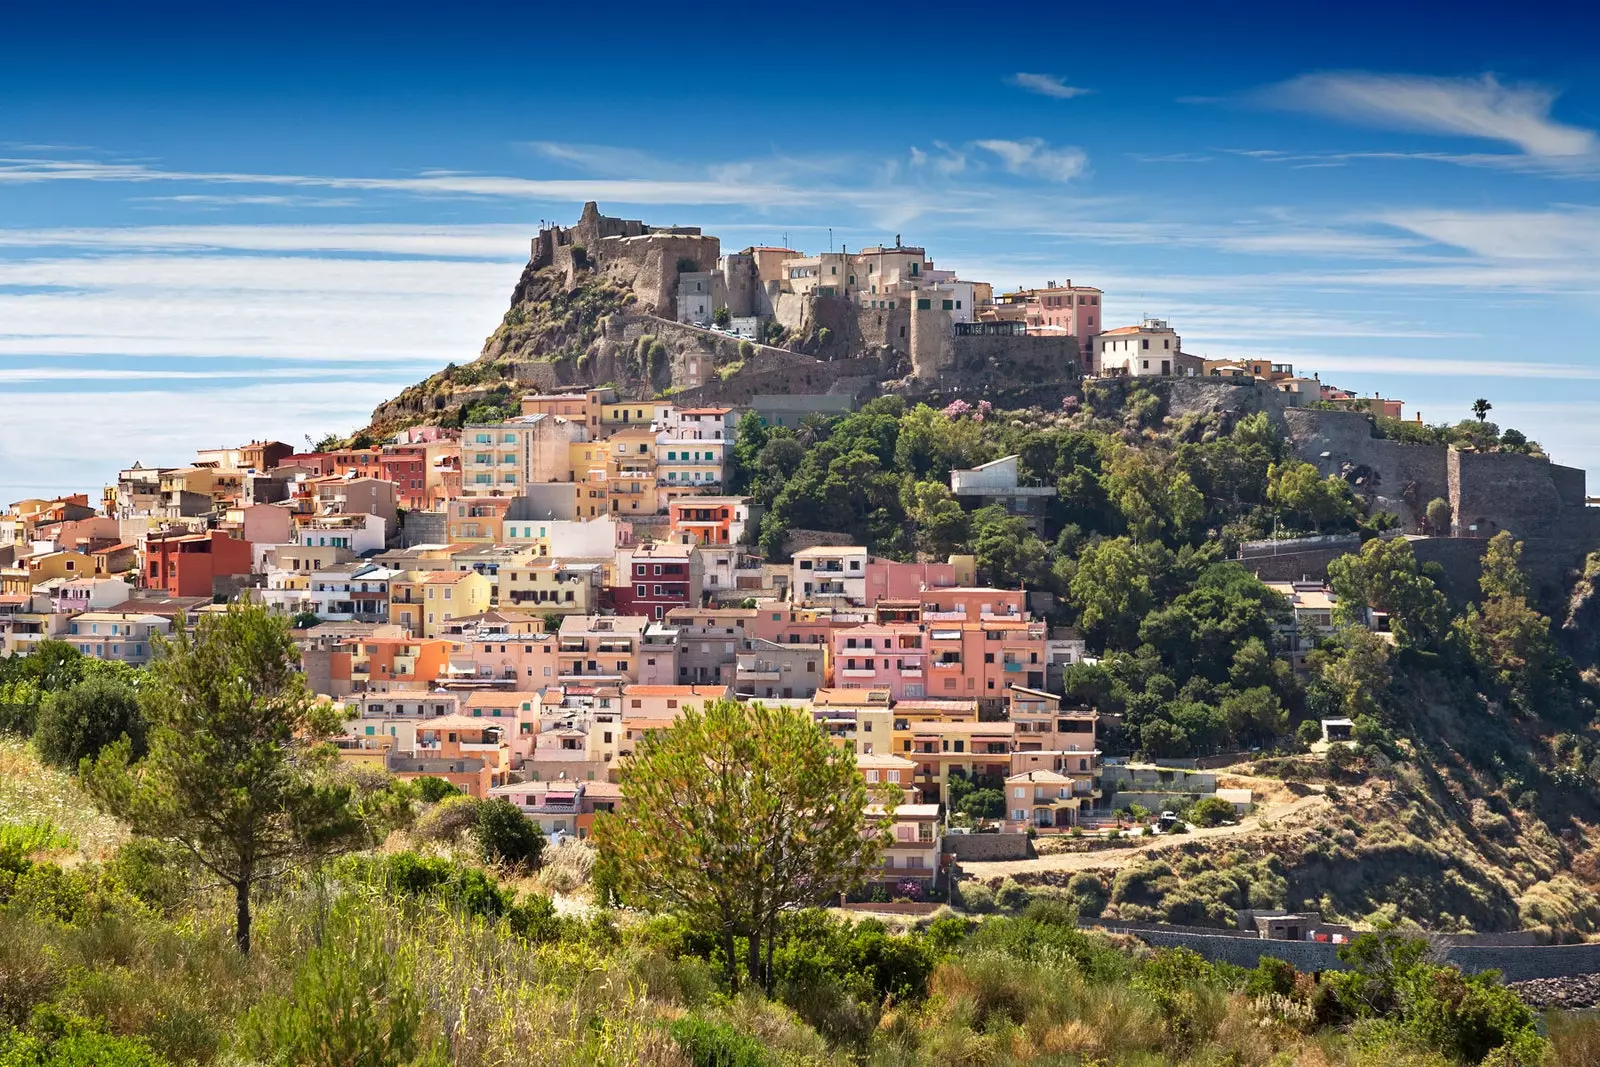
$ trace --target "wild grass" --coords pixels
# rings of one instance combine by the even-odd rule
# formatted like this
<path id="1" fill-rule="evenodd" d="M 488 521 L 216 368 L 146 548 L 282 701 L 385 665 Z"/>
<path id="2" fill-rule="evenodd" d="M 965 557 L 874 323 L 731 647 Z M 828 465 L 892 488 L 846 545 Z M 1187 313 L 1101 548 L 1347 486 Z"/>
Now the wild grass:
<path id="1" fill-rule="evenodd" d="M 72 837 L 83 859 L 102 860 L 129 837 L 125 829 L 113 819 L 99 812 L 83 793 L 72 776 L 40 763 L 27 741 L 0 734 L 0 823 L 25 824 L 45 820 Z"/>

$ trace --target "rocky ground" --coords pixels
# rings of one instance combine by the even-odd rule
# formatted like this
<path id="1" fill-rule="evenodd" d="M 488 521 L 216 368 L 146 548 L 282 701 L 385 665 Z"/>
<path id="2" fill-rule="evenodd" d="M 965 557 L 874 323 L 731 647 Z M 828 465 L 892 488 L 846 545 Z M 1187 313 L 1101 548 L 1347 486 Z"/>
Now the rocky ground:
<path id="1" fill-rule="evenodd" d="M 1558 978 L 1533 979 L 1507 984 L 1527 1003 L 1534 1008 L 1580 1009 L 1600 1006 L 1600 974 L 1587 974 Z"/>

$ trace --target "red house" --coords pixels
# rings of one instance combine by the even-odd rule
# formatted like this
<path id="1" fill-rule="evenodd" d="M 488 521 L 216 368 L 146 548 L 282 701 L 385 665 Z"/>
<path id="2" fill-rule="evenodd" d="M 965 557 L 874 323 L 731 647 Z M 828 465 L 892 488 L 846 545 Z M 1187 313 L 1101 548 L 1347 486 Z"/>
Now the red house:
<path id="1" fill-rule="evenodd" d="M 252 547 L 250 542 L 233 538 L 218 529 L 201 533 L 174 531 L 149 533 L 145 540 L 144 563 L 145 589 L 163 590 L 168 597 L 212 597 L 229 589 L 227 579 L 249 576 L 252 563 Z"/>
<path id="2" fill-rule="evenodd" d="M 423 445 L 403 445 L 387 447 L 378 459 L 378 477 L 393 482 L 396 486 L 398 502 L 401 507 L 410 510 L 426 510 L 428 506 L 427 477 L 428 461 L 427 448 Z"/>
<path id="3" fill-rule="evenodd" d="M 637 546 L 627 553 L 628 565 L 619 570 L 619 580 L 629 584 L 611 587 L 611 602 L 617 614 L 660 620 L 673 608 L 699 606 L 702 580 L 700 556 L 695 546 L 671 543 L 650 543 Z"/>

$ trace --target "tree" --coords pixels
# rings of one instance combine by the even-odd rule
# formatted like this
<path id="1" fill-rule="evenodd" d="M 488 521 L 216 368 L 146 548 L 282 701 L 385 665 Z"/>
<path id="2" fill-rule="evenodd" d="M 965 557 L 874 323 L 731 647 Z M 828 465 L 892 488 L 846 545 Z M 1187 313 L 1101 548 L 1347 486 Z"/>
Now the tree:
<path id="1" fill-rule="evenodd" d="M 1388 691 L 1392 676 L 1389 660 L 1389 647 L 1381 638 L 1361 626 L 1347 626 L 1339 631 L 1334 640 L 1307 655 L 1308 665 L 1317 680 L 1333 698 L 1341 712 L 1352 719 L 1362 714 L 1375 715 L 1381 711 L 1380 697 Z"/>
<path id="2" fill-rule="evenodd" d="M 1352 492 L 1347 482 L 1333 475 L 1323 478 L 1316 467 L 1307 462 L 1289 461 L 1268 466 L 1268 501 L 1298 519 L 1318 529 L 1347 524 L 1354 519 L 1356 508 Z"/>
<path id="3" fill-rule="evenodd" d="M 723 328 L 727 328 L 731 323 L 731 313 L 729 308 L 725 305 L 716 308 L 713 312 L 712 320 L 714 325 Z"/>
<path id="4" fill-rule="evenodd" d="M 132 759 L 142 758 L 146 751 L 146 724 L 137 693 L 127 684 L 108 677 L 90 677 L 72 689 L 52 695 L 41 711 L 36 727 L 35 742 L 42 760 L 55 766 L 76 770 L 83 759 L 92 760 L 107 746 L 123 737 L 128 739 Z"/>
<path id="5" fill-rule="evenodd" d="M 291 618 L 291 627 L 300 630 L 310 629 L 320 623 L 321 619 L 313 611 L 304 611 L 294 614 Z"/>
<path id="6" fill-rule="evenodd" d="M 361 827 L 350 806 L 350 786 L 327 773 L 336 757 L 321 742 L 336 726 L 332 708 L 315 704 L 298 667 L 299 656 L 284 619 L 257 605 L 234 604 L 223 613 L 203 616 L 192 632 L 178 631 L 172 640 L 160 642 L 141 701 L 148 723 L 148 756 L 135 765 L 127 738 L 107 746 L 86 777 L 88 788 L 107 810 L 129 823 L 136 833 L 176 843 L 236 892 L 236 942 L 241 953 L 250 952 L 252 895 L 261 883 L 284 874 L 293 864 L 355 844 Z"/>
<path id="7" fill-rule="evenodd" d="M 0 730 L 28 736 L 34 732 L 39 710 L 50 695 L 70 689 L 83 678 L 87 660 L 77 649 L 60 640 L 47 639 L 37 643 L 27 655 L 12 655 L 0 660 Z"/>
<path id="8" fill-rule="evenodd" d="M 1351 624 L 1365 623 L 1363 608 L 1388 613 L 1391 628 L 1400 644 L 1437 651 L 1448 632 L 1449 614 L 1446 598 L 1417 563 L 1410 542 L 1402 538 L 1386 539 L 1376 538 L 1367 542 L 1358 554 L 1348 554 L 1332 560 L 1328 566 L 1329 583 L 1337 597 L 1335 613 L 1340 622 Z"/>
<path id="9" fill-rule="evenodd" d="M 1550 620 L 1528 604 L 1528 581 L 1519 564 L 1523 545 L 1503 530 L 1490 539 L 1481 562 L 1480 587 L 1483 594 L 1481 604 L 1469 606 L 1460 626 L 1477 661 L 1495 673 L 1496 679 L 1526 701 L 1537 703 L 1557 680 L 1559 656 L 1550 631 Z"/>
<path id="10" fill-rule="evenodd" d="M 1449 502 L 1442 498 L 1435 498 L 1427 504 L 1425 512 L 1425 520 L 1428 533 L 1437 536 L 1447 536 L 1451 532 L 1453 520 L 1453 509 Z"/>
<path id="11" fill-rule="evenodd" d="M 486 862 L 515 867 L 537 867 L 545 845 L 543 829 L 504 798 L 496 798 L 478 806 L 473 834 Z"/>
<path id="12" fill-rule="evenodd" d="M 1170 553 L 1165 561 L 1154 561 L 1128 538 L 1110 538 L 1088 545 L 1080 555 L 1069 582 L 1070 596 L 1080 612 L 1080 621 L 1085 628 L 1102 635 L 1106 643 L 1128 647 L 1140 621 L 1153 605 L 1156 574 L 1151 562 L 1170 562 Z"/>
<path id="13" fill-rule="evenodd" d="M 1487 415 L 1493 406 L 1487 399 L 1479 398 L 1472 403 L 1472 412 L 1481 424 L 1486 420 Z"/>
<path id="14" fill-rule="evenodd" d="M 686 710 L 670 729 L 647 734 L 621 772 L 621 803 L 616 811 L 598 816 L 593 835 L 601 854 L 615 865 L 624 899 L 679 912 L 718 938 L 729 985 L 737 985 L 737 942 L 746 938 L 746 968 L 753 982 L 769 980 L 775 926 L 784 912 L 822 903 L 861 884 L 879 862 L 891 816 L 869 812 L 869 793 L 851 752 L 832 746 L 807 713 L 722 700 Z M 882 798 L 891 811 L 893 796 Z"/>
<path id="15" fill-rule="evenodd" d="M 1001 790 L 989 788 L 973 789 L 962 799 L 959 810 L 975 819 L 995 819 L 1004 815 L 1005 797 Z"/>

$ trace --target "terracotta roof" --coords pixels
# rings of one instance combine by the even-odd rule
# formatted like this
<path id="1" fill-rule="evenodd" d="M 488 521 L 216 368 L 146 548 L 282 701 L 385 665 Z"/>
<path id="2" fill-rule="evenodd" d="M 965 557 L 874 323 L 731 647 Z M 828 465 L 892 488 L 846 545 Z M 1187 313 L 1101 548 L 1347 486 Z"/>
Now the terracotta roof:
<path id="1" fill-rule="evenodd" d="M 537 703 L 538 693 L 522 691 L 501 692 L 489 691 L 478 691 L 470 694 L 465 703 L 466 708 L 519 708 L 524 703 Z"/>
<path id="2" fill-rule="evenodd" d="M 422 583 L 439 585 L 448 584 L 454 584 L 464 579 L 469 575 L 477 573 L 473 571 L 437 571 L 429 573 Z"/>
<path id="3" fill-rule="evenodd" d="M 493 717 L 470 716 L 461 714 L 451 714 L 422 720 L 417 723 L 418 729 L 465 729 L 499 727 L 504 728 L 507 724 Z"/>
<path id="4" fill-rule="evenodd" d="M 626 685 L 623 691 L 625 696 L 697 697 L 716 698 L 726 695 L 729 687 L 714 685 Z"/>

